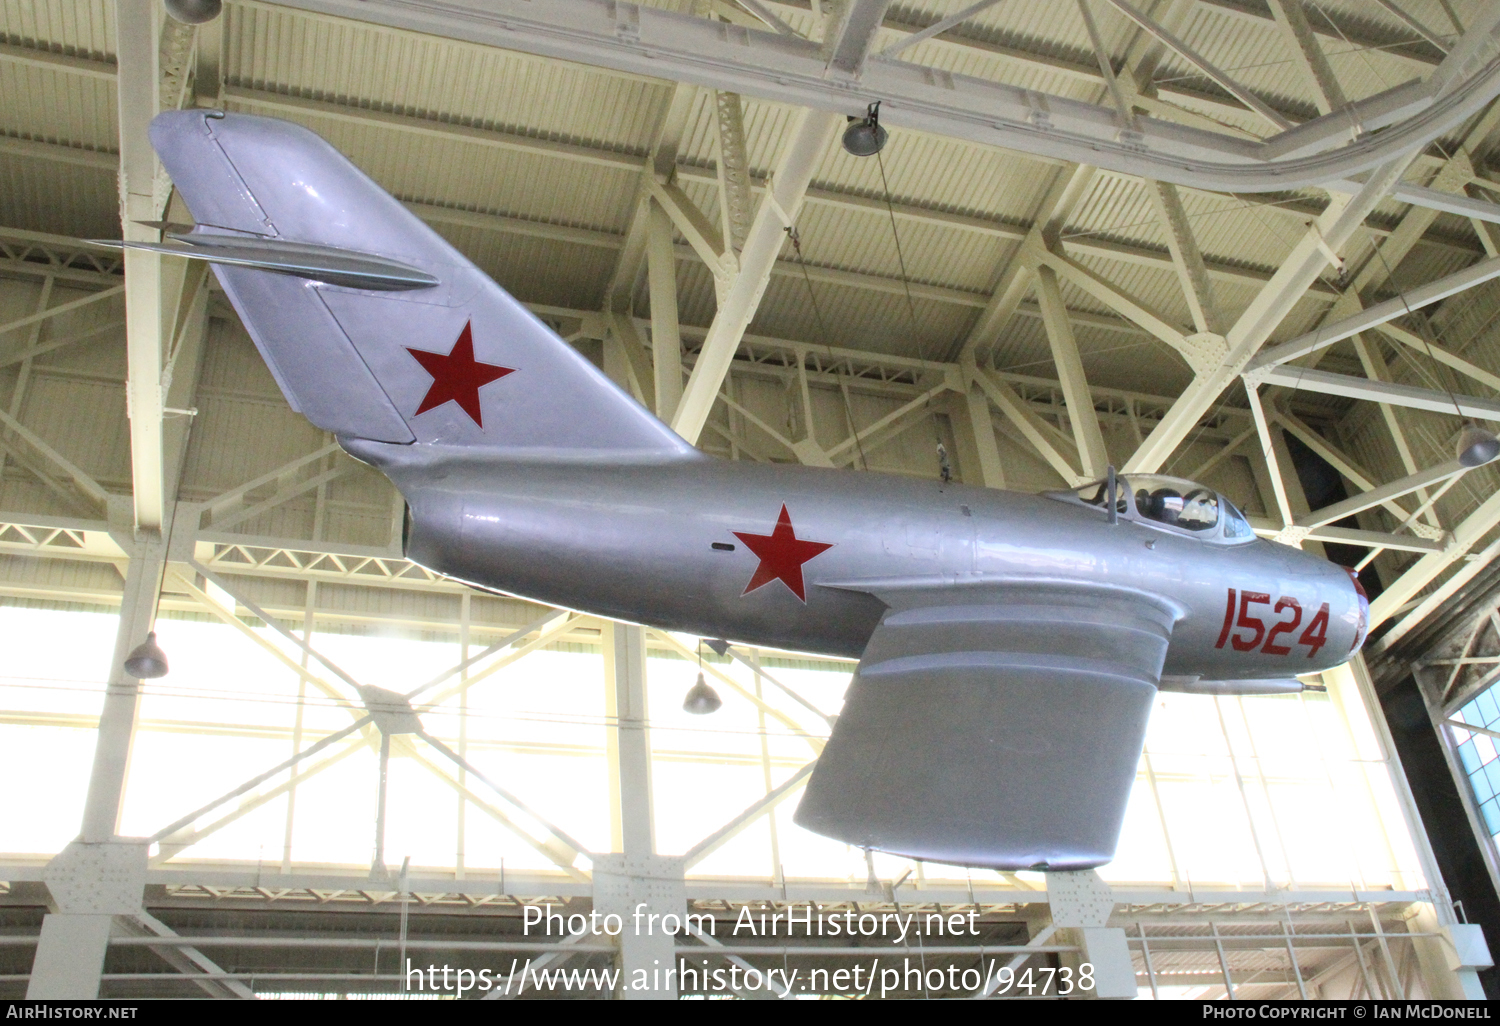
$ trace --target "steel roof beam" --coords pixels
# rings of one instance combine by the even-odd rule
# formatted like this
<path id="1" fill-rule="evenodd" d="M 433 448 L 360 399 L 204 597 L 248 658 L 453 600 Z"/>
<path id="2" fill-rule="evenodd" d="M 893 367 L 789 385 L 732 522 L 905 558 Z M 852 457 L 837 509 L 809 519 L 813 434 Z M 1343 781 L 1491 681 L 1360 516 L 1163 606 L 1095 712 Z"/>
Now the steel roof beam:
<path id="1" fill-rule="evenodd" d="M 947 17 L 941 19 L 924 28 L 912 33 L 905 38 L 888 46 L 879 54 L 883 57 L 892 58 L 909 47 L 945 32 L 950 29 L 1000 2 L 1000 0 L 979 0 L 974 3 Z"/>
<path id="2" fill-rule="evenodd" d="M 0 325 L 0 336 L 26 326 L 35 324 L 63 313 L 67 313 L 90 304 L 111 298 L 124 290 L 125 285 L 118 285 L 56 306 L 46 308 Z"/>
<path id="3" fill-rule="evenodd" d="M 1434 211 L 1448 213 L 1489 223 L 1500 223 L 1500 204 L 1473 198 L 1460 193 L 1451 193 L 1403 182 L 1392 192 L 1396 199 Z"/>
<path id="4" fill-rule="evenodd" d="M 1082 474 L 1091 479 L 1102 478 L 1109 461 L 1092 396 L 1062 298 L 1055 270 L 1049 264 L 1035 268 L 1035 286 L 1042 312 L 1050 348 L 1063 390 L 1076 448 L 1080 457 Z"/>
<path id="5" fill-rule="evenodd" d="M 1148 308 L 1140 301 L 1126 294 L 1098 275 L 1062 254 L 1048 250 L 1039 255 L 1038 262 L 1066 278 L 1072 285 L 1108 306 L 1152 336 L 1160 339 L 1180 353 L 1185 353 L 1188 348 L 1184 334 L 1166 320 L 1164 316 Z"/>
<path id="6" fill-rule="evenodd" d="M 1053 52 L 1040 52 L 957 33 L 950 28 L 931 38 L 932 43 L 948 51 L 983 55 L 1032 71 L 1038 70 L 1063 75 L 1092 84 L 1104 85 L 1101 70 L 1089 62 Z M 1204 90 L 1185 80 L 1153 83 L 1152 90 L 1156 95 L 1140 97 L 1136 102 L 1154 114 L 1222 132 L 1226 127 L 1202 115 L 1158 98 L 1166 96 L 1239 114 L 1244 109 L 1229 95 Z M 1315 31 L 1334 41 L 1379 49 L 1409 62 L 1415 72 L 1424 72 L 1440 62 L 1444 52 L 1431 51 L 1413 52 L 1406 48 L 1407 40 L 1393 37 L 1374 43 L 1355 25 L 1340 28 L 1353 33 L 1342 37 L 1325 23 L 1321 22 Z M 898 14 L 885 19 L 884 27 L 887 31 L 907 34 L 907 38 L 931 29 L 902 21 Z M 781 0 L 774 5 L 786 11 L 807 11 L 809 6 Z M 1294 123 L 1306 119 L 1302 112 L 1272 107 Z M 1262 9 L 1262 14 L 1246 14 L 1259 24 L 1271 20 L 1269 12 Z M 1150 60 L 1147 74 L 1153 73 L 1157 60 Z M 1175 29 L 1167 16 L 1160 20 Z M 905 48 L 902 42 L 892 45 Z"/>
<path id="7" fill-rule="evenodd" d="M 1273 407 L 1269 412 L 1270 417 L 1278 423 L 1284 431 L 1295 436 L 1357 488 L 1367 490 L 1376 487 L 1373 478 L 1351 457 L 1337 448 L 1295 416 L 1285 411 Z M 1413 514 L 1394 500 L 1381 503 L 1399 523 L 1407 521 Z M 1419 533 L 1425 532 L 1424 537 L 1436 535 L 1429 525 L 1416 525 L 1412 528 Z"/>
<path id="8" fill-rule="evenodd" d="M 774 180 L 760 202 L 746 235 L 732 283 L 724 291 L 670 426 L 690 443 L 697 443 L 744 334 L 757 309 L 786 240 L 786 228 L 795 224 L 814 172 L 839 119 L 835 112 L 810 109 L 800 112 L 789 132 L 790 137 L 777 164 Z M 824 60 L 823 73 L 853 86 L 866 65 L 866 57 L 889 0 L 853 0 L 832 15 L 819 56 Z"/>
<path id="9" fill-rule="evenodd" d="M 1063 228 L 1092 183 L 1095 169 L 1087 164 L 1063 168 L 1056 175 L 1017 253 L 1011 254 L 999 273 L 999 278 L 983 311 L 952 359 L 972 361 L 978 348 L 989 345 L 1015 313 L 1030 286 L 1030 261 L 1018 257 L 1028 252 L 1043 251 L 1058 239 Z"/>
<path id="10" fill-rule="evenodd" d="M 1230 353 L 1219 368 L 1209 373 L 1199 374 L 1169 412 L 1126 463 L 1127 472 L 1151 472 L 1162 466 L 1239 374 L 1326 266 L 1325 248 L 1342 249 L 1406 169 L 1412 157 L 1410 153 L 1375 172 L 1355 196 L 1335 193 L 1325 214 L 1310 225 L 1285 262 L 1226 334 Z"/>
<path id="11" fill-rule="evenodd" d="M 1400 296 L 1367 308 L 1354 315 L 1316 329 L 1263 352 L 1247 364 L 1246 373 L 1252 377 L 1261 370 L 1302 357 L 1357 334 L 1500 276 L 1500 258 L 1492 258 L 1455 273 L 1405 292 Z"/>
<path id="12" fill-rule="evenodd" d="M 161 385 L 164 351 L 163 256 L 129 249 L 125 254 L 127 347 L 128 353 L 127 407 L 129 413 L 135 525 L 144 529 L 161 529 L 165 514 L 165 474 L 162 425 L 164 399 Z M 159 242 L 159 233 L 139 222 L 159 220 L 165 205 L 160 166 L 147 135 L 149 124 L 160 108 L 160 6 L 151 0 L 117 0 L 116 20 L 119 69 L 117 79 L 119 118 L 121 221 L 123 238 L 128 241 Z"/>
<path id="13" fill-rule="evenodd" d="M 1349 302 L 1354 303 L 1364 297 L 1372 297 L 1375 290 L 1390 277 L 1435 221 L 1439 211 L 1431 206 L 1429 191 L 1462 192 L 1466 183 L 1474 178 L 1474 167 L 1470 154 L 1479 152 L 1500 125 L 1500 102 L 1492 105 L 1470 127 L 1458 149 L 1439 171 L 1429 184 L 1432 188 L 1415 192 L 1405 182 L 1398 182 L 1393 189 L 1398 198 L 1417 205 L 1406 212 L 1396 227 L 1354 277 L 1354 288 L 1350 291 Z M 1335 308 L 1334 316 L 1354 312 Z"/>
<path id="14" fill-rule="evenodd" d="M 795 220 L 811 177 L 837 122 L 836 115 L 808 110 L 800 114 L 777 169 L 773 190 L 761 202 L 749 230 L 733 282 L 724 293 L 674 417 L 671 427 L 689 441 L 697 441 L 740 341 L 761 300 L 786 237 L 780 210 Z"/>
<path id="15" fill-rule="evenodd" d="M 1450 543 L 1442 552 L 1428 554 L 1415 562 L 1383 591 L 1370 605 L 1370 625 L 1372 629 L 1400 611 L 1403 606 L 1452 565 L 1460 560 L 1500 522 L 1500 491 L 1488 498 L 1453 530 Z M 1492 555 L 1495 547 L 1491 546 L 1488 552 Z"/>
<path id="16" fill-rule="evenodd" d="M 1377 486 L 1344 500 L 1298 516 L 1294 521 L 1298 527 L 1321 527 L 1379 505 L 1467 472 L 1469 468 L 1462 465 L 1455 459 L 1430 469 L 1418 472 L 1388 483 Z"/>
<path id="17" fill-rule="evenodd" d="M 670 422 L 681 399 L 683 388 L 683 371 L 679 317 L 676 262 L 672 241 L 672 224 L 666 212 L 653 201 L 649 213 L 647 246 L 655 407 L 656 416 L 665 422 Z"/>
<path id="18" fill-rule="evenodd" d="M 1500 376 L 1479 367 L 1445 348 L 1394 324 L 1387 322 L 1377 326 L 1377 330 L 1391 339 L 1400 343 L 1415 352 L 1421 353 L 1500 393 Z"/>
<path id="19" fill-rule="evenodd" d="M 1282 131 L 1293 127 L 1293 123 L 1184 42 L 1125 0 L 1105 0 L 1121 13 L 1164 44 L 1238 100 L 1247 108 L 1261 116 L 1276 130 Z"/>
<path id="20" fill-rule="evenodd" d="M 1089 482 L 1091 478 L 1075 469 L 1064 454 L 1058 450 L 1047 430 L 1049 426 L 1014 389 L 1008 382 L 984 368 L 975 368 L 973 380 L 1016 428 L 1037 453 L 1046 461 L 1069 487 Z"/>
<path id="21" fill-rule="evenodd" d="M 328 117 L 353 124 L 370 124 L 442 138 L 459 138 L 472 143 L 613 168 L 634 173 L 640 171 L 640 159 L 627 152 L 473 128 L 469 126 L 239 87 L 224 88 L 221 99 L 280 112 Z M 30 140 L 0 138 L 0 151 L 117 172 L 118 154 Z M 913 205 L 895 203 L 895 216 L 1017 239 L 1025 236 L 1028 227 Z M 91 76 L 113 78 L 114 64 L 71 58 L 26 48 L 0 46 L 0 61 L 13 60 L 70 72 L 85 64 Z M 1421 187 L 1401 184 L 1394 193 L 1406 202 L 1448 210 L 1456 198 Z M 810 188 L 807 200 L 855 208 L 885 208 L 867 197 Z M 1238 265 L 1209 262 L 1209 274 L 1227 280 L 1264 281 L 1267 276 Z M 1265 205 L 1267 214 L 1304 221 L 1320 212 L 1300 203 Z M 676 169 L 676 177 L 685 180 L 715 182 L 714 171 L 685 165 Z M 1123 251 L 1166 266 L 1166 256 L 1145 246 Z M 1079 251 L 1117 249 L 1119 245 L 1099 239 L 1073 243 Z M 1475 206 L 1462 209 L 1463 216 L 1488 216 L 1491 205 L 1470 201 Z M 1435 245 L 1464 249 L 1456 240 L 1427 240 Z M 752 191 L 764 192 L 764 182 L 752 178 Z M 1060 163 L 1031 153 L 1025 155 L 1049 163 Z M 1139 105 L 1150 99 L 1138 94 L 1133 100 Z M 657 174 L 669 174 L 657 161 Z M 1318 285 L 1318 292 L 1333 292 L 1329 287 Z M 1370 231 L 1387 235 L 1381 228 L 1371 226 Z"/>
<path id="22" fill-rule="evenodd" d="M 1324 114 L 1343 108 L 1347 101 L 1326 57 L 1316 39 L 1300 0 L 1268 0 L 1270 10 L 1288 45 L 1298 56 L 1310 91 L 1315 97 L 1319 111 Z"/>
<path id="23" fill-rule="evenodd" d="M 1326 14 L 1312 30 L 1328 40 L 1368 49 L 1377 49 L 1422 68 L 1435 66 L 1442 60 L 1445 51 L 1413 42 L 1409 37 L 1397 35 L 1378 35 L 1370 32 L 1366 25 L 1354 22 L 1335 26 L 1329 23 Z M 1274 19 L 1268 8 L 1241 0 L 1196 0 L 1201 4 L 1233 18 L 1264 26 Z M 983 41 L 948 31 L 936 36 L 935 42 L 959 46 L 987 46 Z M 893 14 L 884 21 L 884 28 L 895 32 L 912 33 L 922 31 L 922 26 L 901 20 L 901 14 Z M 765 0 L 767 8 L 805 12 L 810 9 L 809 0 Z"/>
<path id="24" fill-rule="evenodd" d="M 1489 421 L 1500 422 L 1500 401 L 1393 383 L 1328 372 L 1310 368 L 1277 366 L 1262 372 L 1262 382 L 1297 389 Z"/>
<path id="25" fill-rule="evenodd" d="M 1090 82 L 1103 82 L 1098 69 L 1084 63 L 1074 64 L 1054 56 L 988 44 L 980 40 L 964 39 L 947 34 L 939 37 L 939 41 L 957 48 L 977 50 L 1026 66 L 1064 72 Z M 0 46 L 0 60 L 12 60 L 51 70 L 61 70 L 101 78 L 113 76 L 114 62 L 67 56 L 31 48 L 4 44 Z M 1207 128 L 1213 132 L 1225 131 L 1225 127 L 1190 110 L 1162 102 L 1154 95 L 1136 95 L 1133 102 L 1158 115 Z M 1221 105 L 1231 110 L 1241 109 L 1217 96 L 1199 93 L 1179 83 L 1155 83 L 1150 87 L 1155 94 L 1180 93 L 1185 98 L 1195 102 Z M 914 31 L 900 23 L 887 20 L 886 27 L 902 31 Z M 296 103 L 298 98 L 280 97 L 284 101 Z M 207 68 L 199 71 L 213 71 L 211 58 Z M 1389 51 L 1389 44 L 1371 44 L 1381 46 Z M 1287 114 L 1295 122 L 1299 117 Z M 1423 61 L 1424 66 L 1435 62 Z M 211 94 L 217 99 L 218 90 Z"/>
<path id="26" fill-rule="evenodd" d="M 1208 267 L 1199 248 L 1176 187 L 1168 183 L 1147 180 L 1145 185 L 1159 219 L 1165 229 L 1173 264 L 1197 331 L 1222 333 L 1218 313 L 1214 303 Z"/>
<path id="27" fill-rule="evenodd" d="M 577 62 L 621 72 L 688 82 L 837 114 L 860 115 L 868 103 L 881 99 L 887 124 L 1045 156 L 1080 161 L 1181 184 L 1233 191 L 1276 191 L 1331 182 L 1368 170 L 1425 144 L 1481 108 L 1500 90 L 1500 58 L 1479 64 L 1500 11 L 1485 12 L 1426 83 L 1412 83 L 1354 103 L 1349 110 L 1326 115 L 1258 144 L 1225 135 L 1157 121 L 1143 122 L 1129 140 L 1117 141 L 1116 113 L 1108 108 L 888 59 L 866 60 L 861 81 L 830 82 L 830 58 L 815 44 L 805 40 L 611 0 L 457 0 L 442 7 L 413 7 L 395 0 L 282 0 L 283 6 Z M 1348 143 L 1348 114 L 1356 116 L 1367 132 Z"/>
<path id="28" fill-rule="evenodd" d="M 1314 33 L 1332 42 L 1337 42 L 1363 49 L 1376 49 L 1419 66 L 1436 66 L 1442 59 L 1445 52 L 1400 35 L 1381 35 L 1370 32 L 1366 25 L 1351 20 L 1341 23 L 1335 20 L 1343 13 L 1320 5 L 1319 10 L 1321 17 L 1313 29 Z M 1196 0 L 1201 4 L 1243 21 L 1262 24 L 1273 21 L 1274 17 L 1269 8 L 1251 0 Z"/>
<path id="29" fill-rule="evenodd" d="M 606 368 L 625 385 L 632 381 L 635 394 L 648 408 L 659 409 L 657 382 L 663 370 L 654 353 L 648 366 L 640 335 L 632 319 L 632 304 L 636 284 L 650 252 L 654 252 L 653 297 L 661 288 L 661 239 L 653 239 L 652 224 L 661 210 L 651 191 L 671 182 L 681 141 L 694 105 L 697 89 L 680 83 L 671 90 L 660 112 L 650 153 L 644 164 L 633 169 L 640 178 L 631 204 L 627 229 L 615 244 L 620 251 L 604 291 L 603 310 L 606 322 L 615 328 L 604 339 Z M 681 388 L 680 381 L 667 397 L 675 408 Z M 674 297 L 673 322 L 676 314 Z"/>

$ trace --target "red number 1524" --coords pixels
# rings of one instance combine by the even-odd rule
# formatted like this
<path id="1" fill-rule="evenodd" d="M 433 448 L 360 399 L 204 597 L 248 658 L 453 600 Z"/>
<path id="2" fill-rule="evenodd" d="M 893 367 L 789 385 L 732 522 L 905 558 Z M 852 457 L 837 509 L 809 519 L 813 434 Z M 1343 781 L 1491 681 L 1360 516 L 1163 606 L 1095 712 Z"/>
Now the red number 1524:
<path id="1" fill-rule="evenodd" d="M 1236 651 L 1249 652 L 1259 649 L 1262 653 L 1285 656 L 1291 653 L 1291 635 L 1302 624 L 1303 608 L 1295 597 L 1281 596 L 1273 603 L 1269 594 L 1229 589 L 1222 628 L 1215 648 L 1223 648 L 1228 641 Z M 1312 658 L 1325 643 L 1329 617 L 1329 604 L 1324 602 L 1294 642 L 1308 647 L 1307 657 Z M 1253 611 L 1256 606 L 1268 606 L 1272 618 L 1269 624 Z"/>

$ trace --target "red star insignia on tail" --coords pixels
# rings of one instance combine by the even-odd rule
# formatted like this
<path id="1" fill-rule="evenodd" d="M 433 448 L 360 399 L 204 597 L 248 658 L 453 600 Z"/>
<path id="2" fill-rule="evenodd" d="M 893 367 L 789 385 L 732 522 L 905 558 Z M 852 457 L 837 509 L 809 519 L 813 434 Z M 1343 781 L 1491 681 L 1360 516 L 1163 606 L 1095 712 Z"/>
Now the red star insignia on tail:
<path id="1" fill-rule="evenodd" d="M 806 602 L 802 565 L 829 548 L 833 547 L 832 543 L 821 543 L 798 539 L 795 534 L 787 508 L 783 503 L 776 525 L 770 535 L 758 535 L 739 532 L 733 532 L 761 561 L 743 594 L 747 594 L 775 580 L 781 580 L 800 601 Z"/>
<path id="2" fill-rule="evenodd" d="M 419 415 L 452 400 L 482 429 L 482 416 L 478 389 L 511 373 L 514 369 L 475 361 L 474 355 L 471 322 L 465 325 L 450 352 L 446 355 L 407 347 L 408 351 L 432 377 L 433 381 L 414 415 Z"/>

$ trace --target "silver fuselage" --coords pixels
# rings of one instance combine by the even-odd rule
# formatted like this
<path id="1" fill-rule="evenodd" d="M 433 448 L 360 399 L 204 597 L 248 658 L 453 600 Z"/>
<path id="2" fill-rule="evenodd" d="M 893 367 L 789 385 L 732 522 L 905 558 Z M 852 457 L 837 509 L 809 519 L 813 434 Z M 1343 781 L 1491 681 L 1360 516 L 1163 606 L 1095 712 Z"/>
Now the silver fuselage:
<path id="1" fill-rule="evenodd" d="M 1063 499 L 879 474 L 702 459 L 630 464 L 485 458 L 463 449 L 350 442 L 351 451 L 389 474 L 409 503 L 408 556 L 431 569 L 491 589 L 592 614 L 738 642 L 853 658 L 861 655 L 885 608 L 874 596 L 841 585 L 875 579 L 922 577 L 962 584 L 996 580 L 1064 580 L 1116 585 L 1167 596 L 1186 610 L 1174 629 L 1163 674 L 1222 679 L 1283 678 L 1340 664 L 1348 658 L 1363 633 L 1361 599 L 1346 571 L 1324 559 L 1260 539 L 1236 544 L 1212 543 L 1132 517 L 1111 525 L 1104 510 Z M 770 535 L 784 504 L 797 537 L 832 545 L 804 564 L 806 602 L 780 581 L 746 592 L 760 562 L 735 533 Z M 1234 626 L 1240 610 L 1226 610 L 1229 590 L 1269 598 L 1249 608 L 1269 631 L 1293 618 L 1273 609 L 1281 597 L 1292 597 L 1306 613 L 1298 628 L 1243 651 L 1232 642 L 1252 640 L 1253 629 Z M 1313 653 L 1296 639 L 1324 602 L 1329 608 L 1326 641 Z"/>

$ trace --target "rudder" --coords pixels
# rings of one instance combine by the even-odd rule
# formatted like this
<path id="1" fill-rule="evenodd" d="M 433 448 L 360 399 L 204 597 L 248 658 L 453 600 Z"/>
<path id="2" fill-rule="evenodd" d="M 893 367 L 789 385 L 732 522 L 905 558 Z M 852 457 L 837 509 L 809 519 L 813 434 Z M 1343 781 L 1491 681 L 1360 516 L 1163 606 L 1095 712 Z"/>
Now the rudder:
<path id="1" fill-rule="evenodd" d="M 289 402 L 317 426 L 341 436 L 400 443 L 442 443 L 546 456 L 598 451 L 611 457 L 673 458 L 697 453 L 322 138 L 286 121 L 218 112 L 173 111 L 153 120 L 151 139 L 199 226 L 193 234 L 248 235 L 377 255 L 417 268 L 438 280 L 435 287 L 396 292 L 353 288 L 274 272 L 215 264 L 215 271 Z"/>

